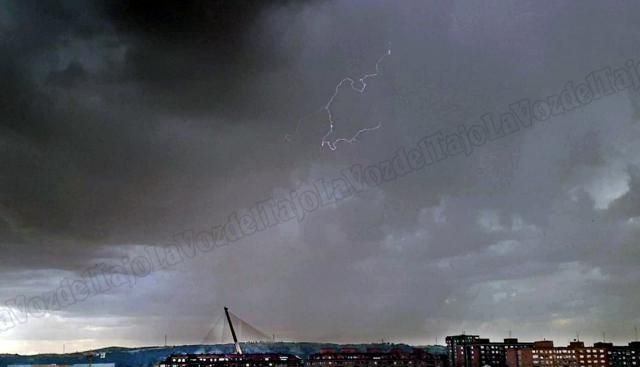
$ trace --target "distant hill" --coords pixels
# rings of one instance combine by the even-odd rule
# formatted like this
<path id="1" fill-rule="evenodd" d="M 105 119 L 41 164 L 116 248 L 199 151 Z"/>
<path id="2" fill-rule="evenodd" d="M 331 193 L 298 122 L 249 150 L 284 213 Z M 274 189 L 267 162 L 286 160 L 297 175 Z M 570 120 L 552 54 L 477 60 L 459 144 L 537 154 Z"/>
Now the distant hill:
<path id="1" fill-rule="evenodd" d="M 104 358 L 94 357 L 93 363 L 115 363 L 117 367 L 150 367 L 172 354 L 209 353 L 234 353 L 234 344 L 217 344 L 215 345 L 194 345 L 128 348 L 122 347 L 110 347 L 89 351 L 95 354 L 104 353 Z M 359 349 L 363 351 L 369 348 L 375 348 L 385 351 L 395 348 L 399 348 L 408 351 L 415 347 L 404 344 L 381 343 L 377 344 L 350 344 L 346 345 L 326 343 L 298 342 L 279 342 L 277 343 L 242 343 L 243 350 L 247 353 L 263 353 L 268 352 L 293 354 L 305 358 L 314 353 L 318 353 L 322 348 L 336 348 L 347 347 Z M 54 354 L 44 354 L 25 356 L 13 354 L 0 354 L 0 367 L 5 367 L 11 364 L 70 364 L 89 363 L 84 353 Z M 435 354 L 447 353 L 443 346 L 426 346 L 421 348 Z"/>

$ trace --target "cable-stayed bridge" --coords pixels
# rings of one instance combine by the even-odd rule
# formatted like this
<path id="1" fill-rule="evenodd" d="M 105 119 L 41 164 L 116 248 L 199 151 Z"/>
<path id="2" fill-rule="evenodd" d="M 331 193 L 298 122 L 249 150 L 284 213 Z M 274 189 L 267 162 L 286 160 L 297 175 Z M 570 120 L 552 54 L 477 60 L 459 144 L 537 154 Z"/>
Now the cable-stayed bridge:
<path id="1" fill-rule="evenodd" d="M 273 341 L 273 337 L 267 334 L 236 315 L 230 311 L 228 311 L 229 317 L 232 323 L 238 340 L 245 342 L 262 342 Z M 228 320 L 225 314 L 221 313 L 215 320 L 203 340 L 201 344 L 219 344 L 234 343 L 234 339 L 232 333 Z"/>

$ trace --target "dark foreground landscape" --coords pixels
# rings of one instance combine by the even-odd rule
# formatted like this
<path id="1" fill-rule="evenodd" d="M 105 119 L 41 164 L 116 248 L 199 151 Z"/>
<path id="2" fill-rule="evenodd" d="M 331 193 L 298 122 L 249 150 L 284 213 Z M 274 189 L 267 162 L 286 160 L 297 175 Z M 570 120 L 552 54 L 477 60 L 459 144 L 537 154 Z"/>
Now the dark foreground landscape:
<path id="1" fill-rule="evenodd" d="M 154 346 L 134 348 L 112 347 L 89 351 L 63 354 L 42 354 L 25 356 L 16 354 L 0 354 L 0 367 L 5 367 L 9 365 L 34 365 L 55 364 L 60 365 L 89 364 L 89 356 L 94 355 L 91 359 L 94 364 L 113 363 L 118 367 L 147 367 L 155 365 L 172 354 L 217 353 L 234 353 L 234 344 L 216 344 L 211 345 Z M 371 344 L 356 344 L 342 345 L 330 343 L 309 343 L 280 342 L 276 343 L 256 343 L 242 344 L 246 353 L 279 353 L 296 355 L 304 359 L 313 354 L 318 353 L 324 349 L 340 349 L 344 347 L 355 348 L 362 351 L 374 349 L 385 351 L 396 349 L 409 351 L 414 348 L 406 344 L 393 344 L 389 343 Z M 442 346 L 417 347 L 423 348 L 432 353 L 446 356 L 446 348 Z"/>

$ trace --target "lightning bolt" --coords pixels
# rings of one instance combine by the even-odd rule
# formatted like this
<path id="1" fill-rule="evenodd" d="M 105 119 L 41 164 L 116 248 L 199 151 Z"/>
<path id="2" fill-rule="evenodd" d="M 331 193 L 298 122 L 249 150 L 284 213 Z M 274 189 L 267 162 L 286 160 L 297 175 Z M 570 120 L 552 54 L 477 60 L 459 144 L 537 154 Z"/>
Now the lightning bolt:
<path id="1" fill-rule="evenodd" d="M 331 105 L 339 93 L 341 87 L 348 83 L 351 89 L 361 94 L 365 92 L 367 85 L 367 80 L 374 78 L 380 75 L 380 64 L 386 56 L 391 55 L 391 49 L 388 49 L 386 53 L 379 58 L 375 64 L 375 72 L 364 75 L 358 79 L 360 87 L 356 86 L 356 82 L 353 78 L 347 77 L 343 78 L 334 88 L 334 92 L 323 107 L 302 118 L 298 123 L 294 135 L 298 131 L 300 124 L 310 116 L 323 110 L 326 114 L 329 122 L 329 128 L 327 132 L 323 137 L 321 143 L 321 147 L 327 146 L 330 150 L 335 151 L 337 148 L 337 144 L 342 142 L 349 143 L 354 143 L 361 134 L 381 128 L 382 126 L 381 122 L 374 126 L 361 129 L 356 132 L 353 136 L 334 139 L 330 141 L 329 137 L 335 132 L 335 123 L 331 109 Z M 291 135 L 286 134 L 284 140 L 291 141 Z"/>

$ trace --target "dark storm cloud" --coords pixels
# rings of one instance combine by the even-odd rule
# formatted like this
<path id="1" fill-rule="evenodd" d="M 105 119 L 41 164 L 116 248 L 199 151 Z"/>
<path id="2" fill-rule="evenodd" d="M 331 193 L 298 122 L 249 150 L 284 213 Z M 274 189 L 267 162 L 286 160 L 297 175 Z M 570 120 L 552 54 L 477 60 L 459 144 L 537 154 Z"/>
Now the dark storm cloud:
<path id="1" fill-rule="evenodd" d="M 287 68 L 288 61 L 281 52 L 284 45 L 279 44 L 278 35 L 285 30 L 274 32 L 260 22 L 260 16 L 269 11 L 285 7 L 296 8 L 303 6 L 306 2 L 243 0 L 232 2 L 228 1 L 158 2 L 151 1 L 109 2 L 105 7 L 108 18 L 114 25 L 119 37 L 129 44 L 126 54 L 122 72 L 118 77 L 119 82 L 130 82 L 138 84 L 145 92 L 144 102 L 167 113 L 182 116 L 212 116 L 230 119 L 229 123 L 246 123 L 246 119 L 265 121 L 276 117 L 277 111 L 268 108 L 261 86 L 261 79 L 266 74 L 280 72 Z M 246 99 L 250 99 L 254 102 L 247 106 Z"/>
<path id="2" fill-rule="evenodd" d="M 257 175 L 274 183 L 286 184 L 292 150 L 281 150 L 282 137 L 300 113 L 287 114 L 288 107 L 280 108 L 289 94 L 296 95 L 294 85 L 284 96 L 266 97 L 279 85 L 264 82 L 265 74 L 286 66 L 279 58 L 280 46 L 271 44 L 283 30 L 262 34 L 272 30 L 256 21 L 264 10 L 301 6 L 282 2 L 226 2 L 182 4 L 101 3 L 97 5 L 55 2 L 39 7 L 34 2 L 10 4 L 8 33 L 19 35 L 6 44 L 10 65 L 3 69 L 6 74 L 4 129 L 12 139 L 6 142 L 5 171 L 18 173 L 5 178 L 4 215 L 14 224 L 11 236 L 38 248 L 54 241 L 81 242 L 83 247 L 104 243 L 108 240 L 130 242 L 157 238 L 158 231 L 183 210 L 190 213 L 175 229 L 192 226 L 195 218 L 208 216 L 211 206 L 198 204 L 199 209 L 193 208 L 192 198 L 205 196 L 217 183 L 233 186 L 228 176 L 249 167 Z M 222 214 L 252 201 L 241 192 L 236 192 L 226 205 L 217 209 Z M 236 134 L 233 139 L 221 139 L 222 134 L 244 131 L 246 123 L 259 134 L 249 137 Z M 251 149 L 264 142 L 274 155 L 265 155 Z M 64 267 L 63 261 L 49 255 L 44 262 Z M 272 185 L 251 189 L 266 196 L 271 190 Z M 255 128 L 254 120 L 270 121 L 264 127 Z M 79 258 L 62 251 L 61 257 Z M 27 265 L 29 256 L 19 257 Z M 266 165 L 263 173 L 258 167 L 261 163 Z"/>
<path id="3" fill-rule="evenodd" d="M 225 163 L 209 168 L 193 161 L 193 148 L 206 155 L 221 155 L 223 144 L 213 148 L 203 143 L 196 149 L 193 141 L 184 144 L 172 135 L 161 136 L 159 130 L 172 128 L 157 120 L 161 110 L 144 115 L 144 106 L 125 103 L 131 92 L 112 83 L 134 83 L 134 93 L 141 90 L 143 102 L 150 97 L 150 108 L 163 110 L 162 93 L 168 93 L 182 119 L 195 110 L 189 101 L 205 99 L 189 97 L 189 92 L 206 81 L 194 72 L 197 64 L 207 65 L 204 72 L 214 79 L 230 75 L 234 82 L 246 76 L 241 70 L 261 63 L 257 55 L 241 58 L 246 50 L 254 50 L 243 39 L 248 27 L 266 5 L 262 2 L 181 4 L 109 3 L 90 4 L 66 2 L 19 2 L 8 4 L 9 27 L 7 33 L 13 36 L 2 45 L 9 58 L 3 60 L 3 130 L 8 138 L 4 143 L 3 172 L 12 172 L 3 179 L 3 214 L 13 226 L 6 234 L 18 248 L 27 243 L 32 248 L 56 246 L 56 239 L 91 246 L 92 242 L 103 242 L 109 236 L 134 238 L 121 223 L 147 221 L 159 208 L 155 199 L 135 204 L 129 200 L 147 188 L 158 176 L 181 176 L 180 171 L 185 168 L 193 180 L 200 176 L 219 176 L 241 162 Z M 231 83 L 206 88 L 221 95 L 206 99 L 206 110 L 221 115 L 220 105 L 237 112 L 238 103 L 230 107 L 227 90 L 236 91 Z M 93 59 L 109 59 L 116 50 L 115 39 L 130 41 L 122 67 L 109 60 L 104 67 L 91 67 Z M 211 65 L 193 52 L 209 52 L 218 49 Z M 34 259 L 29 256 L 19 257 L 7 266 L 29 265 Z M 57 247 L 65 259 L 76 259 L 82 253 Z M 92 51 L 74 50 L 75 44 L 84 42 L 95 45 Z M 89 106 L 84 103 L 94 94 L 107 103 Z M 172 54 L 178 58 L 169 67 L 153 66 L 153 62 L 164 63 Z M 122 210 L 133 205 L 140 211 L 122 219 Z M 66 267 L 50 254 L 41 258 L 43 262 Z M 220 125 L 211 120 L 205 125 L 209 132 Z M 137 57 L 149 52 L 157 53 L 159 57 Z M 203 96 L 204 89 L 194 93 Z"/>
<path id="4" fill-rule="evenodd" d="M 1 43 L 3 56 L 1 69 L 3 82 L 2 95 L 2 122 L 3 146 L 2 169 L 4 173 L 2 181 L 2 213 L 7 225 L 2 227 L 7 252 L 27 246 L 33 250 L 24 252 L 22 256 L 5 256 L 5 266 L 10 267 L 30 263 L 40 255 L 34 256 L 37 248 L 43 247 L 31 235 L 43 228 L 50 234 L 50 230 L 63 224 L 56 224 L 57 218 L 65 217 L 61 222 L 66 222 L 69 217 L 59 214 L 64 211 L 63 196 L 59 189 L 62 183 L 56 178 L 64 177 L 68 170 L 64 152 L 60 150 L 56 140 L 63 136 L 68 126 L 60 116 L 52 112 L 54 101 L 38 86 L 38 82 L 32 78 L 32 69 L 46 53 L 56 48 L 61 39 L 68 37 L 86 38 L 95 33 L 81 10 L 71 5 L 65 6 L 61 3 L 16 2 L 5 4 L 6 33 L 12 36 Z M 58 213 L 57 217 L 51 213 Z"/>

